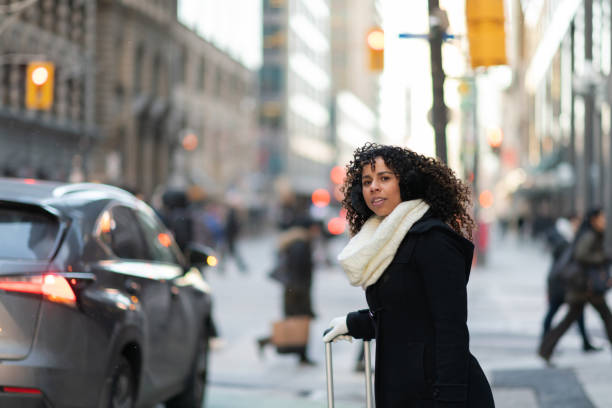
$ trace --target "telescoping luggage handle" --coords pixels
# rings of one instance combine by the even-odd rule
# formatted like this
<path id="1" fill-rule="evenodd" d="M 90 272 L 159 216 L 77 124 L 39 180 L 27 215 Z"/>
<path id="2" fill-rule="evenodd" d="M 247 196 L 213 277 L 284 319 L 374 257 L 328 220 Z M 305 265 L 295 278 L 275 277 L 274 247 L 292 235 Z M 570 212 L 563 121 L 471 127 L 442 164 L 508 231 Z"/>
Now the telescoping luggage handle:
<path id="1" fill-rule="evenodd" d="M 371 372 L 370 340 L 364 339 L 363 344 L 364 349 L 365 369 L 366 395 L 366 408 L 374 408 L 373 400 Z M 332 342 L 325 342 L 325 350 L 326 372 L 327 386 L 328 408 L 334 408 L 333 372 L 332 361 L 332 350 L 331 348 Z M 324 335 L 328 333 L 331 329 L 330 327 L 329 329 L 325 330 Z"/>

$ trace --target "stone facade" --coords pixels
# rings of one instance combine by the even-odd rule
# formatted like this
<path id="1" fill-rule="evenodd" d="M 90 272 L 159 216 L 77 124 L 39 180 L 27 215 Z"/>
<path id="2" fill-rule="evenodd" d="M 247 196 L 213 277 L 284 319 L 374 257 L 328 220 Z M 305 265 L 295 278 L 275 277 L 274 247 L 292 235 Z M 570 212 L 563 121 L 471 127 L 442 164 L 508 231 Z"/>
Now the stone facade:
<path id="1" fill-rule="evenodd" d="M 95 23 L 95 5 L 91 2 L 70 2 L 66 0 L 42 0 L 23 7 L 24 1 L 0 0 L 0 146 L 0 174 L 8 176 L 35 177 L 57 179 L 68 179 L 73 169 L 72 162 L 77 155 L 84 154 L 95 137 L 96 131 L 92 115 L 92 91 L 93 55 L 90 50 L 92 43 L 92 28 Z M 26 67 L 32 61 L 51 61 L 54 65 L 54 101 L 51 109 L 47 111 L 25 109 Z"/>
<path id="2" fill-rule="evenodd" d="M 106 136 L 97 165 L 98 170 L 114 182 L 136 188 L 147 196 L 153 193 L 156 187 L 170 185 L 181 187 L 193 183 L 222 192 L 237 182 L 241 175 L 253 170 L 255 160 L 256 136 L 254 102 L 254 76 L 252 72 L 176 21 L 176 2 L 124 0 L 123 2 L 110 2 L 98 9 L 98 59 L 102 67 L 97 79 L 98 105 L 98 120 Z M 197 147 L 191 151 L 184 150 L 180 141 L 189 133 L 197 137 Z"/>
<path id="3" fill-rule="evenodd" d="M 0 169 L 5 175 L 34 176 L 63 180 L 85 178 L 129 187 L 150 197 L 157 187 L 172 184 L 178 186 L 195 183 L 213 186 L 221 192 L 240 182 L 243 175 L 253 171 L 256 164 L 257 132 L 255 110 L 255 75 L 247 68 L 200 37 L 177 21 L 176 0 L 104 0 L 77 2 L 65 0 L 41 0 L 19 14 L 17 22 L 0 33 L 0 55 L 11 60 L 0 63 L 0 141 L 3 147 L 0 157 Z M 56 68 L 55 102 L 49 112 L 30 111 L 24 108 L 25 67 L 27 62 L 38 59 L 54 61 Z M 12 13 L 18 1 L 0 0 L 0 31 L 4 26 L 8 11 Z M 181 146 L 182 138 L 189 133 L 195 134 L 198 142 L 195 150 L 187 151 Z"/>

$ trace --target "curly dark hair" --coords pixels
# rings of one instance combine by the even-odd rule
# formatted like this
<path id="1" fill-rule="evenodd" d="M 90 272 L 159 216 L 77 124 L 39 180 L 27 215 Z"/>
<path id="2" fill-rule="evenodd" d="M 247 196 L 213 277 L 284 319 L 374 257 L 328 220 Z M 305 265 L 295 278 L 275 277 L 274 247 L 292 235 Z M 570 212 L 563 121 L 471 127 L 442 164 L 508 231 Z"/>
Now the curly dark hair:
<path id="1" fill-rule="evenodd" d="M 362 192 L 362 168 L 368 164 L 373 166 L 377 157 L 381 157 L 385 163 L 395 174 L 399 179 L 400 192 L 402 201 L 406 201 L 419 198 L 424 200 L 430 207 L 431 214 L 446 223 L 455 231 L 466 238 L 471 239 L 475 224 L 469 210 L 471 206 L 471 189 L 454 175 L 453 171 L 439 160 L 421 155 L 406 148 L 395 146 L 367 143 L 362 147 L 358 148 L 354 151 L 353 158 L 346 167 L 346 178 L 342 187 L 344 197 L 342 204 L 347 211 L 347 218 L 352 234 L 357 234 L 365 222 L 373 213 L 366 205 Z"/>

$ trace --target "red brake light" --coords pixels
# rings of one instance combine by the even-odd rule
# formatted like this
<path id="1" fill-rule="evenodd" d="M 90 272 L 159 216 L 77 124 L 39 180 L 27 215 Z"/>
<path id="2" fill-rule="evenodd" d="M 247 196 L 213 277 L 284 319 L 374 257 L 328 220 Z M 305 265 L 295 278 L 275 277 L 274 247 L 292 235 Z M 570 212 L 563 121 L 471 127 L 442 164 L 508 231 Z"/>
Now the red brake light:
<path id="1" fill-rule="evenodd" d="M 74 304 L 76 301 L 76 297 L 69 283 L 64 277 L 57 275 L 50 275 L 44 275 L 44 281 L 42 287 L 42 292 L 48 299 L 53 301 Z"/>
<path id="2" fill-rule="evenodd" d="M 6 392 L 15 393 L 36 394 L 41 394 L 41 391 L 37 389 L 31 388 L 11 387 L 3 387 L 3 391 Z"/>
<path id="3" fill-rule="evenodd" d="M 76 301 L 76 297 L 72 288 L 66 279 L 62 276 L 51 274 L 46 275 L 24 276 L 0 278 L 0 290 L 15 292 L 40 294 L 49 300 L 70 305 L 74 305 Z"/>
<path id="4" fill-rule="evenodd" d="M 10 277 L 0 278 L 0 289 L 7 291 L 17 292 L 38 294 L 42 294 L 42 285 L 43 277 L 40 275 L 36 276 L 30 277 Z"/>

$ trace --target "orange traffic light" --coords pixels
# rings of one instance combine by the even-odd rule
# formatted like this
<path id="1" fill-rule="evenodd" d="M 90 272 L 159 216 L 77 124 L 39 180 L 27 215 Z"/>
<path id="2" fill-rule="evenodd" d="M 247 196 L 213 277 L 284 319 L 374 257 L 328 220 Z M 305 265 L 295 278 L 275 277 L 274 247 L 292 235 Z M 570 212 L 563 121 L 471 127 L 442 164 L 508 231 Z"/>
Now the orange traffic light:
<path id="1" fill-rule="evenodd" d="M 346 172 L 343 166 L 335 166 L 331 169 L 330 173 L 330 177 L 331 181 L 335 184 L 341 184 L 343 183 L 346 176 Z"/>
<path id="2" fill-rule="evenodd" d="M 32 62 L 28 64 L 26 74 L 26 91 L 25 104 L 27 109 L 46 110 L 51 109 L 53 102 L 54 80 L 54 64 L 50 62 Z"/>
<path id="3" fill-rule="evenodd" d="M 346 227 L 346 220 L 342 218 L 338 217 L 334 217 L 327 223 L 328 230 L 331 234 L 336 235 L 342 234 L 345 231 Z"/>
<path id="4" fill-rule="evenodd" d="M 366 37 L 366 44 L 368 52 L 368 66 L 370 71 L 375 72 L 381 72 L 384 68 L 384 31 L 380 28 L 377 27 L 370 29 Z"/>
<path id="5" fill-rule="evenodd" d="M 480 193 L 479 198 L 479 202 L 482 208 L 489 208 L 493 205 L 494 201 L 494 197 L 491 191 L 489 190 L 485 190 Z"/>
<path id="6" fill-rule="evenodd" d="M 188 132 L 183 138 L 181 142 L 184 149 L 188 151 L 193 151 L 197 148 L 198 144 L 198 137 L 192 132 Z"/>
<path id="7" fill-rule="evenodd" d="M 467 37 L 468 37 L 471 66 L 475 68 L 480 66 L 484 67 L 507 64 L 505 38 L 505 31 L 504 4 L 503 0 L 466 0 Z"/>
<path id="8" fill-rule="evenodd" d="M 487 141 L 491 148 L 499 148 L 501 145 L 503 141 L 503 133 L 501 129 L 499 128 L 488 129 L 490 130 L 487 133 Z"/>
<path id="9" fill-rule="evenodd" d="M 324 207 L 330 204 L 330 195 L 328 191 L 324 189 L 317 189 L 312 193 L 311 197 L 312 203 L 317 207 Z"/>

